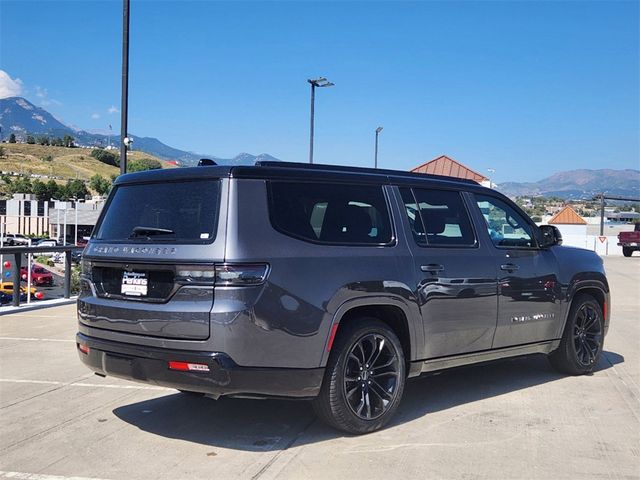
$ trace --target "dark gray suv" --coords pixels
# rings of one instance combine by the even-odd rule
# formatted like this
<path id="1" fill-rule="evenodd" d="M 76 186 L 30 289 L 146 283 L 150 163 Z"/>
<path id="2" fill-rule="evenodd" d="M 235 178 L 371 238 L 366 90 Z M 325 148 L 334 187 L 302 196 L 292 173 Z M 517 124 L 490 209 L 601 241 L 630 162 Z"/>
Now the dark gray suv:
<path id="1" fill-rule="evenodd" d="M 214 396 L 310 398 L 318 415 L 328 423 L 347 432 L 364 433 L 381 428 L 398 409 L 406 379 L 441 369 L 529 354 L 548 354 L 552 366 L 569 374 L 591 373 L 600 356 L 609 321 L 609 289 L 601 259 L 591 251 L 559 246 L 562 238 L 554 227 L 537 227 L 511 200 L 471 181 L 422 174 L 331 166 L 265 162 L 249 167 L 208 166 L 127 174 L 118 178 L 83 256 L 77 346 L 81 360 L 99 375 L 109 375 Z"/>

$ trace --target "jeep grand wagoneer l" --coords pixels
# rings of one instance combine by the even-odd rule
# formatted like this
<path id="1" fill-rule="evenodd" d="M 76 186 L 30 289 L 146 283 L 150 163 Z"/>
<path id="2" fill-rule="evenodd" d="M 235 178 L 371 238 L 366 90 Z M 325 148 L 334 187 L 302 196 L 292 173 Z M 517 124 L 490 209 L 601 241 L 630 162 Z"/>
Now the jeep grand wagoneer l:
<path id="1" fill-rule="evenodd" d="M 407 378 L 445 368 L 528 354 L 548 354 L 553 367 L 570 374 L 588 374 L 598 361 L 609 321 L 609 290 L 601 259 L 591 251 L 560 246 L 561 239 L 555 227 L 537 227 L 515 204 L 501 194 L 470 181 L 421 174 L 331 166 L 267 162 L 248 167 L 209 166 L 135 173 L 118 177 L 82 260 L 81 293 L 78 302 L 79 332 L 76 337 L 79 357 L 94 372 L 214 396 L 286 397 L 312 400 L 316 412 L 328 423 L 347 432 L 362 433 L 380 429 L 397 410 Z"/>

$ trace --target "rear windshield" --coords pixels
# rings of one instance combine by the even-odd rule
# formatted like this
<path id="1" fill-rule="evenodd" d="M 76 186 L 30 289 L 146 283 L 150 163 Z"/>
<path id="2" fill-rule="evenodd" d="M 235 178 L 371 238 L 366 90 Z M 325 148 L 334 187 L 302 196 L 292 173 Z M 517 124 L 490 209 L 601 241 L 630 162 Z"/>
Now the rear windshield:
<path id="1" fill-rule="evenodd" d="M 117 187 L 110 198 L 101 221 L 96 227 L 93 238 L 98 240 L 184 243 L 211 243 L 215 238 L 219 213 L 220 195 L 220 180 L 201 180 L 123 185 Z"/>

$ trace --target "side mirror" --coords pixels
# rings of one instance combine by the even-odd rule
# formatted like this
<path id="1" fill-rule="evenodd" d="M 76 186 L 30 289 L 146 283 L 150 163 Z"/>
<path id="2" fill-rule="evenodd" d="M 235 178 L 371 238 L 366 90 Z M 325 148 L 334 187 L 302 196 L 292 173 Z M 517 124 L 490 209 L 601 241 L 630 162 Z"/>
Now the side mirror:
<path id="1" fill-rule="evenodd" d="M 556 226 L 550 225 L 542 225 L 538 228 L 540 229 L 541 237 L 540 246 L 543 248 L 547 248 L 556 245 L 562 245 L 562 236 L 560 230 Z"/>

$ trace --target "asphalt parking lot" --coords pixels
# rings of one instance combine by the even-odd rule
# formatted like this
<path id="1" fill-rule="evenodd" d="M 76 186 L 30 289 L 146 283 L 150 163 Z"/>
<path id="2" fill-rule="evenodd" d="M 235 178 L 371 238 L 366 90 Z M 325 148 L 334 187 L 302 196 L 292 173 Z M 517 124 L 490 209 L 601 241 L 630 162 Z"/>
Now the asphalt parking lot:
<path id="1" fill-rule="evenodd" d="M 0 316 L 0 478 L 36 480 L 105 479 L 304 479 L 348 478 L 541 479 L 640 478 L 640 257 L 608 257 L 605 262 L 612 289 L 612 321 L 603 356 L 593 376 L 565 377 L 552 370 L 543 356 L 459 369 L 410 381 L 396 421 L 383 431 L 360 437 L 345 436 L 316 421 L 306 402 L 193 398 L 170 390 L 94 376 L 79 363 L 75 348 L 75 307 L 71 305 Z"/>

